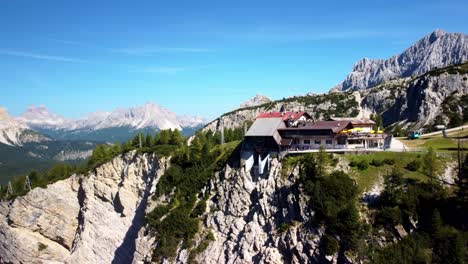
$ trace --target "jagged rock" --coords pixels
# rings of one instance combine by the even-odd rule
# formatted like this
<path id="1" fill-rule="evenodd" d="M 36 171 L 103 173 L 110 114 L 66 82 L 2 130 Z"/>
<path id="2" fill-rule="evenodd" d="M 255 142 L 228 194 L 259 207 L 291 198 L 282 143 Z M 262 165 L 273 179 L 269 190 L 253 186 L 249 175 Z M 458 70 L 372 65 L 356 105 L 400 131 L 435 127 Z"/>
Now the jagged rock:
<path id="1" fill-rule="evenodd" d="M 397 78 L 420 75 L 436 68 L 444 67 L 449 65 L 462 63 L 468 60 L 468 35 L 461 33 L 448 33 L 441 30 L 436 30 L 420 40 L 401 54 L 392 57 L 386 60 L 373 60 L 366 58 L 359 61 L 354 65 L 353 70 L 342 83 L 333 88 L 332 91 L 336 91 L 357 90 L 370 88 L 389 80 Z"/>
<path id="2" fill-rule="evenodd" d="M 256 96 L 252 98 L 247 101 L 240 104 L 240 108 L 243 108 L 255 106 L 267 103 L 272 102 L 271 98 L 268 97 L 263 95 L 257 94 Z"/>
<path id="3" fill-rule="evenodd" d="M 98 168 L 88 175 L 76 175 L 50 185 L 46 188 L 37 188 L 11 202 L 1 202 L 0 207 L 0 262 L 15 263 L 40 263 L 53 261 L 71 263 L 143 263 L 151 253 L 154 239 L 145 236 L 144 221 L 149 197 L 155 189 L 155 185 L 167 167 L 168 159 L 159 159 L 154 155 L 145 154 L 141 155 L 132 152 L 116 158 Z"/>
<path id="4" fill-rule="evenodd" d="M 363 98 L 361 106 L 377 113 L 381 113 L 384 121 L 384 125 L 390 125 L 395 123 L 399 123 L 411 126 L 417 128 L 432 124 L 435 118 L 439 115 L 443 115 L 441 106 L 443 101 L 449 96 L 454 94 L 463 95 L 468 93 L 468 74 L 445 73 L 435 75 L 429 74 L 412 79 L 400 79 L 380 85 L 372 89 L 365 90 L 361 92 Z"/>
<path id="5" fill-rule="evenodd" d="M 203 228 L 212 231 L 216 239 L 210 243 L 207 249 L 197 256 L 200 263 L 302 263 L 309 263 L 318 258 L 317 246 L 321 236 L 320 231 L 308 225 L 314 213 L 306 209 L 306 200 L 299 190 L 297 185 L 298 171 L 294 170 L 290 177 L 281 176 L 281 163 L 273 158 L 269 173 L 258 175 L 254 172 L 245 172 L 243 168 L 232 168 L 228 167 L 212 180 L 209 186 L 216 186 L 216 192 L 213 188 L 209 190 L 213 196 L 207 203 L 208 208 L 216 209 L 207 213 L 204 221 Z"/>

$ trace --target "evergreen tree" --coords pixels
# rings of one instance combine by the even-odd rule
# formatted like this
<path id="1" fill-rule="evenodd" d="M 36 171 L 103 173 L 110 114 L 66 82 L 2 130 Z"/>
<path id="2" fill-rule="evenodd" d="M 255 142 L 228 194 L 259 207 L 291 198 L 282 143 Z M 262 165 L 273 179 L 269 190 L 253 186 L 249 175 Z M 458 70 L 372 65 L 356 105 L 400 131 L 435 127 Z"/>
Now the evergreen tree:
<path id="1" fill-rule="evenodd" d="M 119 155 L 121 152 L 122 151 L 121 148 L 120 144 L 117 142 L 115 142 L 112 148 L 112 152 L 113 156 Z"/>
<path id="2" fill-rule="evenodd" d="M 158 135 L 158 140 L 157 144 L 160 145 L 165 145 L 169 144 L 171 138 L 171 134 L 170 130 L 161 130 Z"/>
<path id="3" fill-rule="evenodd" d="M 169 144 L 174 145 L 182 145 L 184 142 L 185 138 L 181 132 L 179 130 L 175 129 L 174 130 L 170 130 L 170 139 Z"/>
<path id="4" fill-rule="evenodd" d="M 439 168 L 439 164 L 434 150 L 431 146 L 423 157 L 423 170 L 424 174 L 430 178 L 431 180 L 435 178 L 438 172 Z"/>
<path id="5" fill-rule="evenodd" d="M 328 165 L 329 161 L 329 157 L 325 150 L 323 146 L 320 146 L 319 151 L 317 158 L 317 170 L 318 176 L 325 176 L 326 172 L 326 166 Z"/>
<path id="6" fill-rule="evenodd" d="M 151 134 L 152 133 L 147 133 L 145 140 L 145 142 L 144 146 L 147 147 L 152 147 L 154 144 L 153 138 Z"/>
<path id="7" fill-rule="evenodd" d="M 434 209 L 432 217 L 431 226 L 431 232 L 434 234 L 441 230 L 442 225 L 443 225 L 440 213 L 438 209 Z"/>

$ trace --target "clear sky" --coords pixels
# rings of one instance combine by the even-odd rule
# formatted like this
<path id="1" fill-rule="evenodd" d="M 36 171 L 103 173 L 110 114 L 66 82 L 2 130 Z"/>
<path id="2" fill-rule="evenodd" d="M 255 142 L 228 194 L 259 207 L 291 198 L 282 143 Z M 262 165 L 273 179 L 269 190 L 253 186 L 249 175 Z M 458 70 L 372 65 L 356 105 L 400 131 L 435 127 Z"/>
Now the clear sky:
<path id="1" fill-rule="evenodd" d="M 468 32 L 468 1 L 393 1 L 389 0 L 349 1 L 198 1 L 62 1 L 0 0 L 0 106 L 6 107 L 12 115 L 18 115 L 31 105 L 45 105 L 53 111 L 70 118 L 75 118 L 94 111 L 141 105 L 147 102 L 155 102 L 180 114 L 200 115 L 211 118 L 234 108 L 257 93 L 264 94 L 276 99 L 311 92 L 325 92 L 344 79 L 356 61 L 363 57 L 386 58 L 401 52 L 411 44 L 437 28 L 450 32 Z"/>

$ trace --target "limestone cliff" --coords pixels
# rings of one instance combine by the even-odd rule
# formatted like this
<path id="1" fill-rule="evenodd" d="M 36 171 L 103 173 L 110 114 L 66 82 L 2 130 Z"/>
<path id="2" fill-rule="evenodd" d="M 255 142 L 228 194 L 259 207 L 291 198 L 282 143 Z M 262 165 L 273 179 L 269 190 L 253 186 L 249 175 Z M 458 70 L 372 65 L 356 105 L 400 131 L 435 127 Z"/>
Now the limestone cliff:
<path id="1" fill-rule="evenodd" d="M 207 212 L 204 216 L 203 225 L 204 232 L 211 232 L 214 236 L 214 240 L 209 243 L 207 248 L 194 258 L 200 263 L 311 263 L 319 261 L 318 243 L 321 237 L 321 229 L 314 225 L 313 213 L 306 205 L 306 197 L 302 194 L 298 183 L 299 173 L 297 167 L 288 175 L 282 171 L 282 164 L 273 158 L 269 172 L 262 175 L 254 172 L 247 172 L 242 168 L 232 168 L 228 166 L 211 180 L 205 191 L 211 195 L 207 205 Z M 184 263 L 187 259 L 187 252 L 181 250 L 177 262 Z M 203 242 L 203 236 L 199 242 Z"/>
<path id="2" fill-rule="evenodd" d="M 76 175 L 43 188 L 35 188 L 26 195 L 7 202 L 0 202 L 0 263 L 133 263 L 141 262 L 144 255 L 151 251 L 152 241 L 144 237 L 144 218 L 149 196 L 154 191 L 156 183 L 168 165 L 168 159 L 159 159 L 155 156 L 146 154 L 138 155 L 134 152 L 130 152 L 103 165 L 87 175 Z"/>
<path id="3" fill-rule="evenodd" d="M 416 76 L 423 74 L 434 69 L 444 67 L 449 65 L 462 63 L 468 61 L 468 35 L 461 33 L 448 33 L 441 30 L 437 30 L 423 38 L 407 49 L 403 53 L 394 56 L 386 60 L 381 59 L 375 60 L 365 58 L 359 61 L 354 65 L 353 70 L 345 79 L 345 80 L 331 90 L 337 91 L 357 90 L 370 88 L 392 79 L 405 77 Z"/>
<path id="4" fill-rule="evenodd" d="M 274 101 L 270 103 L 253 107 L 243 108 L 227 113 L 207 125 L 204 129 L 215 131 L 220 130 L 220 120 L 222 120 L 225 128 L 234 128 L 247 121 L 253 121 L 258 114 L 267 111 L 278 111 L 282 108 L 288 111 L 307 111 L 317 119 L 329 116 L 350 116 L 367 117 L 372 113 L 382 113 L 384 125 L 388 126 L 399 123 L 405 126 L 417 129 L 434 123 L 435 118 L 439 116 L 448 123 L 448 117 L 443 111 L 443 102 L 451 95 L 458 97 L 468 94 L 468 62 L 460 65 L 453 65 L 443 68 L 434 70 L 416 77 L 401 78 L 387 81 L 373 88 L 352 92 L 334 93 L 303 96 Z M 463 106 L 460 105 L 457 111 L 461 116 Z"/>

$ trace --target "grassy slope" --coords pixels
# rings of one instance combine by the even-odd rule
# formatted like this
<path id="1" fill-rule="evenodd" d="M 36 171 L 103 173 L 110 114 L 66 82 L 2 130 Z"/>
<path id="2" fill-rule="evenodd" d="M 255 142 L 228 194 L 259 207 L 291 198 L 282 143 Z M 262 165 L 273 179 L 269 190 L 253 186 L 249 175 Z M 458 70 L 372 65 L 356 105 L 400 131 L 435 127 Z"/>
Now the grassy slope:
<path id="1" fill-rule="evenodd" d="M 447 136 L 452 138 L 445 138 L 441 135 L 437 135 L 426 137 L 420 139 L 414 140 L 409 140 L 405 138 L 399 138 L 399 140 L 403 142 L 407 147 L 412 148 L 426 148 L 433 147 L 436 151 L 441 152 L 456 152 L 458 143 L 457 137 L 468 137 L 468 130 L 464 130 L 459 132 L 458 131 L 447 134 L 449 135 Z M 464 150 L 468 150 L 468 142 L 462 140 L 462 147 Z"/>
<path id="2" fill-rule="evenodd" d="M 414 172 L 405 169 L 405 166 L 411 161 L 417 159 L 421 159 L 421 154 L 406 152 L 408 153 L 385 152 L 377 152 L 370 154 L 362 154 L 358 155 L 352 154 L 348 154 L 344 155 L 345 160 L 359 162 L 363 160 L 371 163 L 373 159 L 379 160 L 390 159 L 395 160 L 395 165 L 389 165 L 385 164 L 379 167 L 376 167 L 369 164 L 368 168 L 364 170 L 360 170 L 356 167 L 351 168 L 351 172 L 350 174 L 356 181 L 359 187 L 360 192 L 368 191 L 372 186 L 378 182 L 380 178 L 390 173 L 391 170 L 395 167 L 404 171 L 407 177 L 416 179 L 425 180 L 426 178 L 420 170 Z"/>

